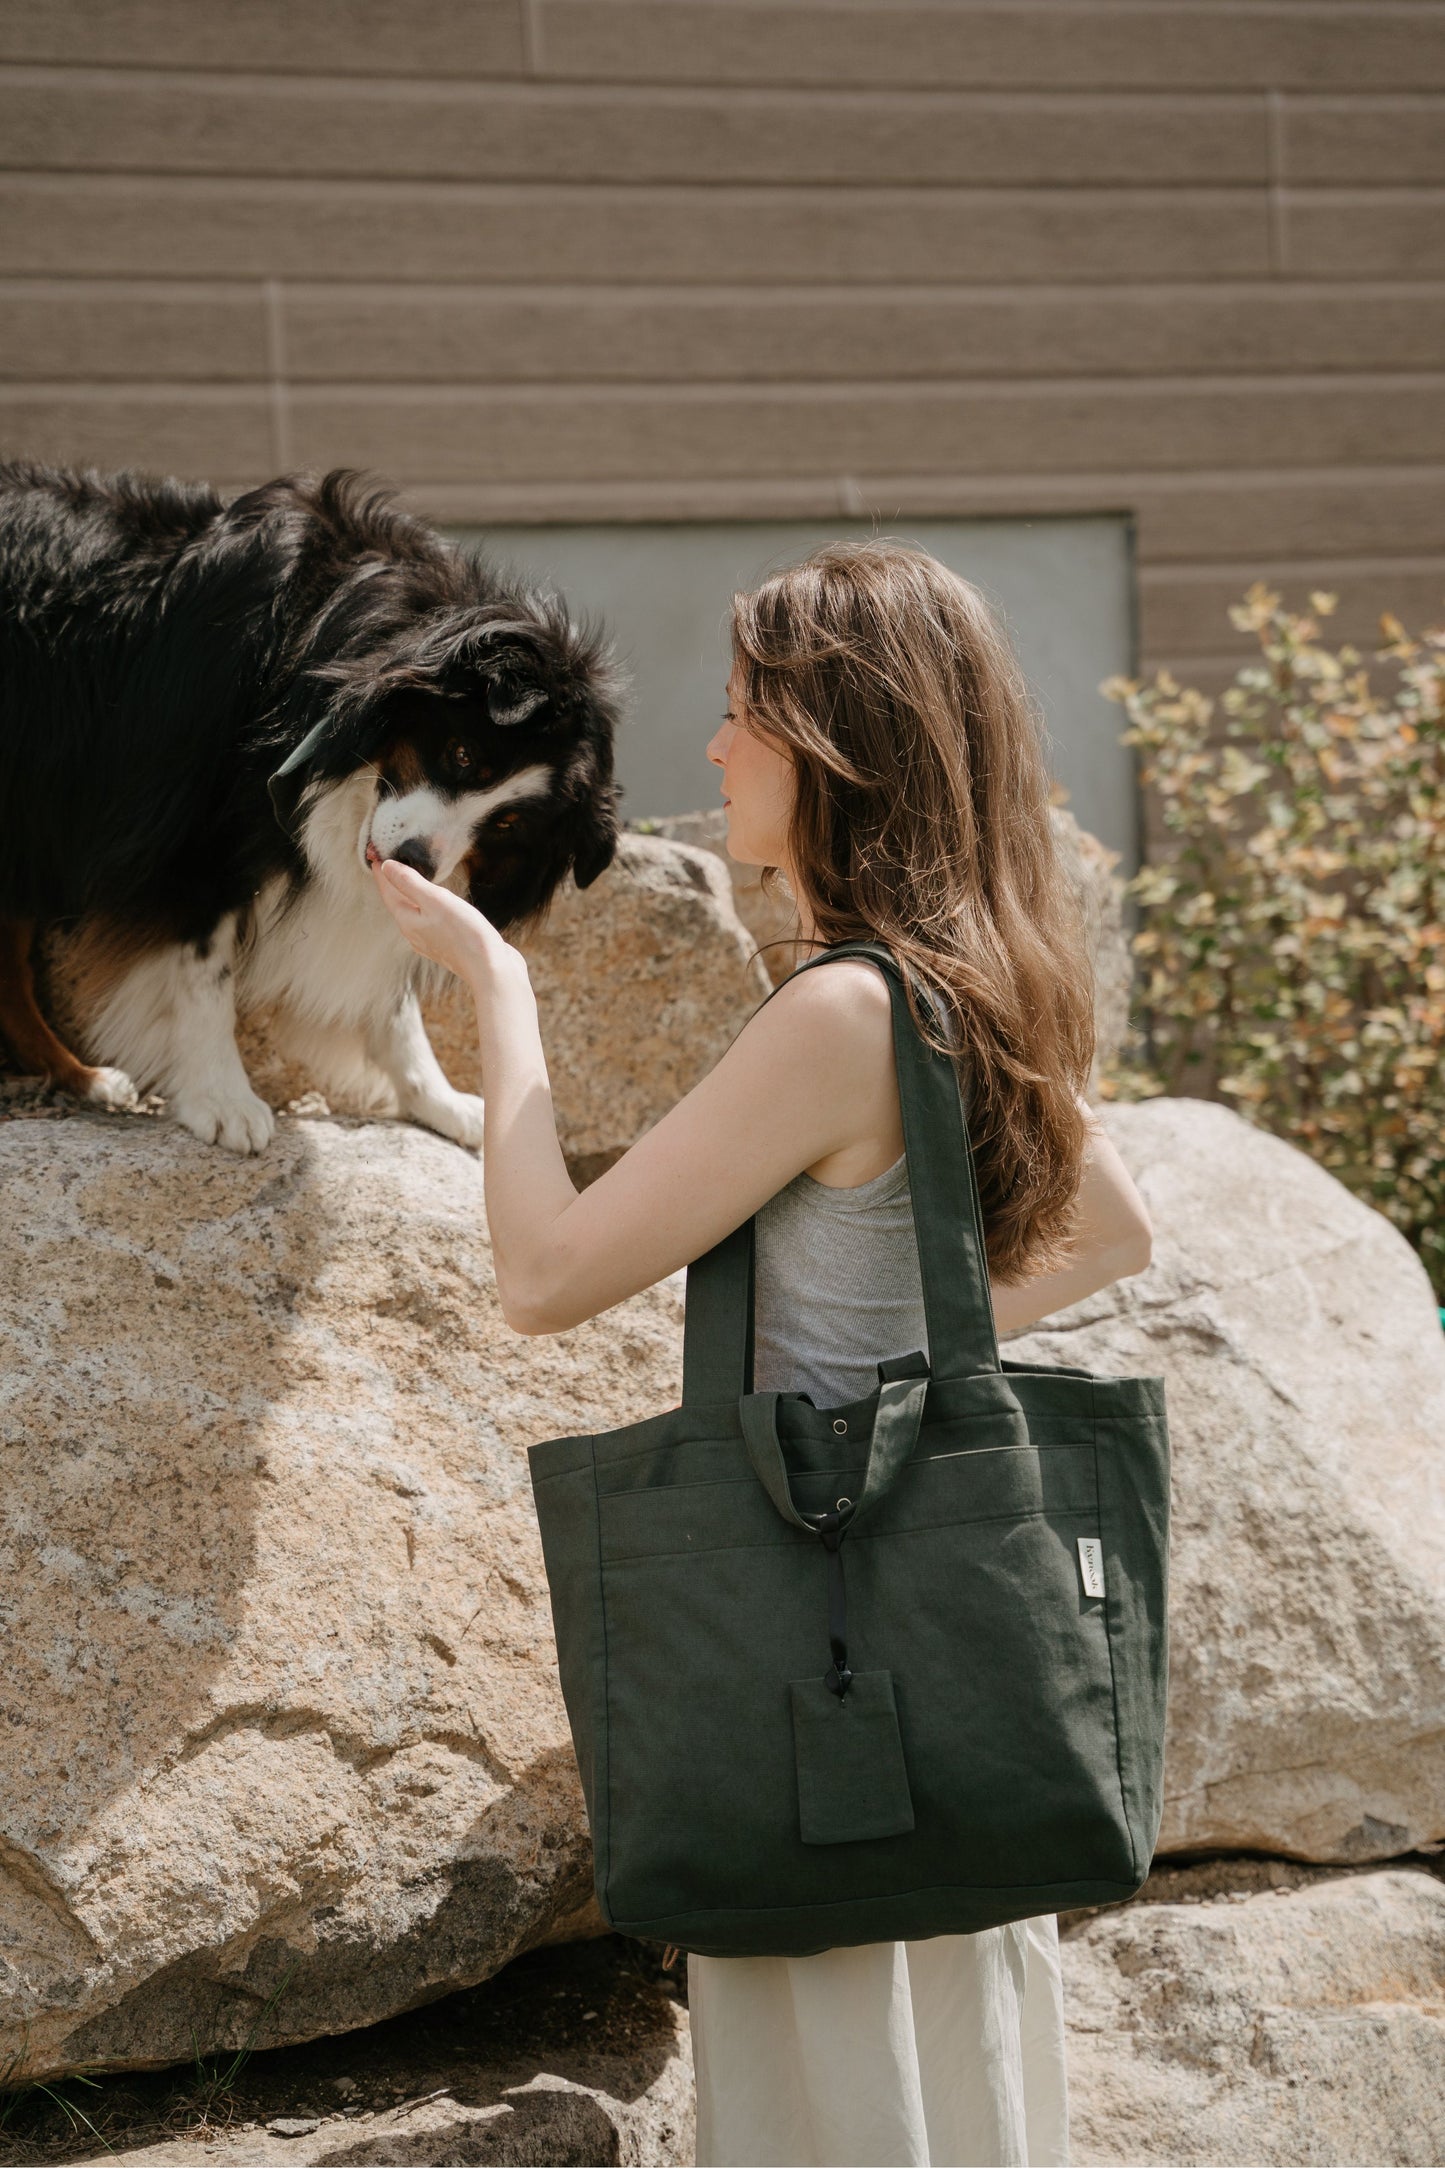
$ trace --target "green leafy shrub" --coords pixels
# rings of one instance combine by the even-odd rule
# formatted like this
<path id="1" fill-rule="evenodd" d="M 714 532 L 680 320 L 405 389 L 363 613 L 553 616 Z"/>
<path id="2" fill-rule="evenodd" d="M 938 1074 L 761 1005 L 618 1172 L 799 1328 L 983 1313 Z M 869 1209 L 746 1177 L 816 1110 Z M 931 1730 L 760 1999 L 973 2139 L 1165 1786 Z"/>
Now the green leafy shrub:
<path id="1" fill-rule="evenodd" d="M 1140 749 L 1142 779 L 1156 791 L 1169 841 L 1161 863 L 1147 864 L 1127 886 L 1139 909 L 1137 1011 L 1145 1046 L 1116 1067 L 1103 1089 L 1116 1098 L 1203 1091 L 1303 1148 L 1394 1222 L 1419 1251 L 1445 1304 L 1445 630 L 1410 639 L 1395 618 L 1381 619 L 1386 688 L 1377 690 L 1358 650 L 1321 644 L 1320 621 L 1334 609 L 1334 596 L 1312 594 L 1310 615 L 1295 615 L 1260 584 L 1230 616 L 1260 638 L 1261 662 L 1242 668 L 1218 704 L 1161 673 L 1149 684 L 1116 678 L 1102 688 L 1128 712 L 1123 741 Z"/>

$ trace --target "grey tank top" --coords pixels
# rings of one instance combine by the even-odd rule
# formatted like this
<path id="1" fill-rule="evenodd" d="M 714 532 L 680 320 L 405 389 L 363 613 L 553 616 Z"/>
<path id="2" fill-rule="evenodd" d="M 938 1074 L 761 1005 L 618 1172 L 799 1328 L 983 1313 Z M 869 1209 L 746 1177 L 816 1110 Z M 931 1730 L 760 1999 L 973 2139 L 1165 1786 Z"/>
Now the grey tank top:
<path id="1" fill-rule="evenodd" d="M 906 1155 L 862 1186 L 829 1187 L 802 1172 L 756 1214 L 755 1390 L 804 1391 L 819 1408 L 846 1404 L 876 1391 L 878 1360 L 928 1348 Z"/>

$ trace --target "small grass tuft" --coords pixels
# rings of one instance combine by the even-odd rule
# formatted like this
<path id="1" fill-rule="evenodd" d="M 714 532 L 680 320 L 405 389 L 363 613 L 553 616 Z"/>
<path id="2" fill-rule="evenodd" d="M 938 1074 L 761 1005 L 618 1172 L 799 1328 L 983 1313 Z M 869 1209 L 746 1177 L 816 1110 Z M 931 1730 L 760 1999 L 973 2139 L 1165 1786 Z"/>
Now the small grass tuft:
<path id="1" fill-rule="evenodd" d="M 255 2050 L 260 2034 L 288 1990 L 297 1968 L 294 1962 L 285 1971 L 255 2019 L 245 2039 L 224 2064 L 202 2052 L 193 2027 L 191 2033 L 195 2083 L 178 2096 L 169 2121 L 219 2127 L 233 2119 L 235 2105 L 232 2096 L 236 2082 Z"/>

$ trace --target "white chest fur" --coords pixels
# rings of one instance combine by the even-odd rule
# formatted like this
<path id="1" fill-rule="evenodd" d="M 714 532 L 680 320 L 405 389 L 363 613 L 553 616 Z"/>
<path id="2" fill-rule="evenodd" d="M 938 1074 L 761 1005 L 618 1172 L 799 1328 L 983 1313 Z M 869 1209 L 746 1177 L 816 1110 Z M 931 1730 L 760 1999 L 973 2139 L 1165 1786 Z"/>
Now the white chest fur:
<path id="1" fill-rule="evenodd" d="M 328 791 L 310 810 L 301 833 L 310 877 L 300 886 L 280 876 L 264 885 L 241 922 L 234 913 L 220 923 L 204 954 L 191 945 L 165 945 L 143 954 L 97 1009 L 89 1033 L 91 1057 L 164 1094 L 178 1120 L 200 1137 L 244 1152 L 263 1149 L 274 1129 L 273 1111 L 252 1091 L 235 1042 L 236 1011 L 274 1007 L 283 1048 L 300 1058 L 321 1085 L 336 1084 L 374 1109 L 421 1121 L 468 1146 L 482 1141 L 482 1102 L 454 1089 L 436 1061 L 422 1022 L 416 988 L 438 969 L 417 958 L 382 902 L 364 856 L 367 826 L 376 802 L 372 777 L 364 773 Z"/>
<path id="2" fill-rule="evenodd" d="M 238 962 L 237 1001 L 242 1011 L 277 1001 L 300 1017 L 323 1023 L 356 1023 L 397 1001 L 409 982 L 417 959 L 383 907 L 368 875 L 348 884 L 313 882 L 296 892 L 282 879 L 268 884 L 256 899 L 251 931 Z"/>
<path id="3" fill-rule="evenodd" d="M 370 774 L 363 774 L 326 793 L 308 815 L 301 836 L 311 878 L 298 890 L 281 876 L 268 883 L 255 899 L 250 930 L 238 963 L 237 1005 L 243 1010 L 277 1001 L 301 1019 L 322 1023 L 357 1023 L 395 1004 L 412 979 L 417 959 L 383 906 L 361 852 L 361 839 L 376 796 Z"/>

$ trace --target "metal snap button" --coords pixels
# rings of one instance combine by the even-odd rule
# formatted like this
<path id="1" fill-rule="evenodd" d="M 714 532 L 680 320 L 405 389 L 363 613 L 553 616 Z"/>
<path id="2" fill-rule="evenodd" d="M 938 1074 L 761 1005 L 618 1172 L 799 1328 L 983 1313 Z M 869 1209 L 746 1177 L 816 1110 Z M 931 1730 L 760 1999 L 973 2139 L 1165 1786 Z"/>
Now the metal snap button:
<path id="1" fill-rule="evenodd" d="M 846 1420 L 841 1418 L 833 1420 L 832 1427 L 834 1432 L 841 1435 L 846 1433 L 847 1429 L 847 1424 Z"/>
<path id="2" fill-rule="evenodd" d="M 841 1497 L 835 1503 L 835 1511 L 841 1512 L 851 1508 L 852 1504 L 852 1500 L 846 1497 Z"/>

